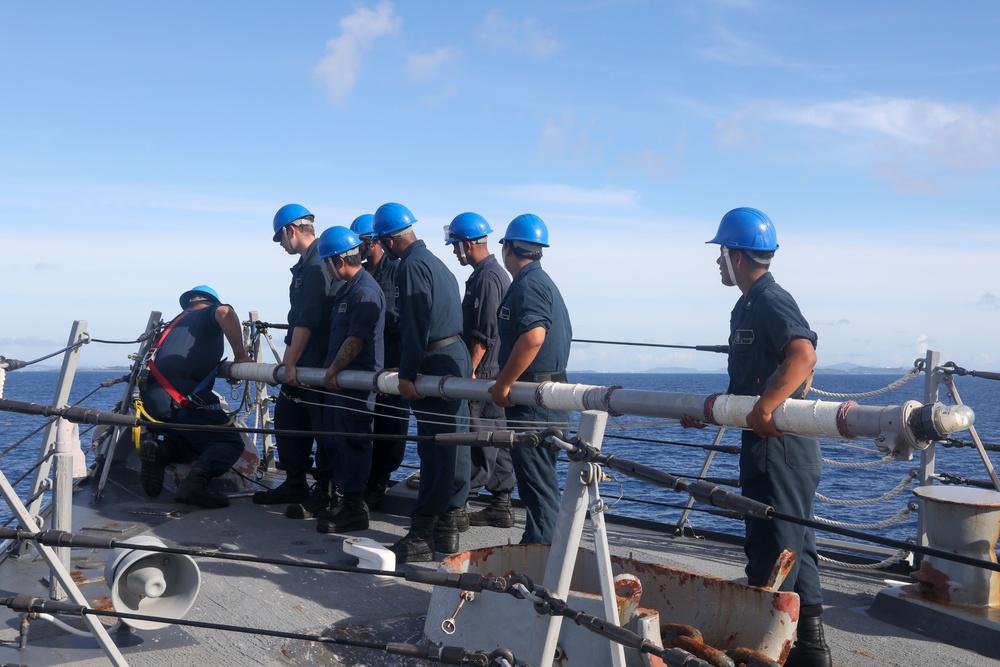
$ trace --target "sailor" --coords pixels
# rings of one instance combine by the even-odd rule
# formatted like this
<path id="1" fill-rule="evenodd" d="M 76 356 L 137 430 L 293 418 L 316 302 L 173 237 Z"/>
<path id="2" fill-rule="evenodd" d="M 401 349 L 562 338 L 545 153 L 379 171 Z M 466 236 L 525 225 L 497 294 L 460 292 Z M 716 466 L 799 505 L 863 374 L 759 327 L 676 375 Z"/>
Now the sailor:
<path id="1" fill-rule="evenodd" d="M 544 222 L 534 214 L 522 214 L 510 223 L 502 240 L 502 258 L 513 279 L 498 312 L 500 341 L 499 362 L 501 369 L 490 392 L 495 403 L 504 407 L 508 424 L 524 425 L 538 422 L 565 426 L 569 421 L 569 412 L 534 406 L 515 406 L 508 400 L 511 384 L 516 381 L 531 382 L 565 382 L 572 335 L 569 314 L 559 290 L 541 266 L 543 248 L 549 247 L 548 232 Z M 551 543 L 559 511 L 560 494 L 556 472 L 556 453 L 545 449 L 515 448 L 512 453 L 518 492 L 526 507 L 527 519 L 521 543 Z"/>
<path id="2" fill-rule="evenodd" d="M 331 485 L 332 471 L 323 445 L 317 446 L 315 484 L 311 491 L 307 479 L 312 463 L 313 436 L 287 435 L 281 431 L 322 431 L 323 396 L 318 392 L 297 383 L 296 366 L 321 367 L 326 356 L 332 298 L 341 282 L 332 280 L 319 261 L 313 214 L 300 204 L 287 204 L 277 211 L 273 220 L 273 238 L 288 254 L 300 256 L 298 262 L 291 268 L 292 278 L 289 290 L 290 308 L 282 362 L 284 378 L 274 409 L 274 418 L 278 456 L 286 475 L 285 481 L 275 488 L 257 492 L 253 496 L 253 502 L 259 504 L 292 504 L 285 510 L 288 518 L 309 518 L 329 507 L 333 496 Z"/>
<path id="3" fill-rule="evenodd" d="M 397 203 L 388 203 L 379 207 L 374 215 L 373 229 L 383 248 L 389 255 L 400 259 L 397 275 L 402 343 L 398 377 L 400 393 L 410 404 L 416 417 L 418 434 L 422 436 L 468 431 L 468 405 L 465 400 L 423 396 L 417 392 L 414 383 L 418 374 L 442 376 L 470 377 L 472 370 L 468 350 L 462 342 L 461 296 L 456 278 L 413 232 L 412 225 L 417 221 L 407 208 Z M 471 462 L 468 448 L 444 446 L 422 441 L 418 445 L 421 482 L 412 512 L 411 527 L 407 535 L 390 547 L 399 562 L 425 562 L 433 559 L 434 552 L 449 554 L 459 549 L 459 514 L 467 521 L 464 510 L 469 488 Z"/>
<path id="4" fill-rule="evenodd" d="M 376 398 L 373 431 L 377 435 L 390 437 L 373 442 L 371 471 L 366 485 L 365 500 L 371 511 L 377 510 L 381 505 L 392 473 L 400 467 L 404 457 L 409 421 L 409 408 L 405 399 L 396 394 L 378 394 Z M 361 241 L 360 249 L 366 271 L 370 273 L 382 289 L 385 298 L 384 321 L 384 367 L 398 369 L 400 360 L 400 332 L 398 294 L 395 278 L 399 260 L 386 254 L 375 238 L 372 224 L 373 214 L 365 214 L 357 217 L 352 223 L 351 230 L 357 234 Z"/>
<path id="5" fill-rule="evenodd" d="M 140 388 L 143 409 L 154 420 L 173 424 L 229 426 L 232 422 L 213 390 L 217 369 L 224 353 L 223 338 L 229 342 L 236 363 L 252 361 L 244 349 L 239 319 L 230 304 L 222 304 L 216 291 L 205 284 L 182 293 L 179 300 L 183 311 L 170 322 L 152 347 Z M 240 457 L 244 448 L 243 438 L 235 430 L 209 431 L 162 429 L 163 441 L 145 437 L 140 444 L 140 480 L 145 491 L 154 498 L 162 492 L 165 465 L 171 462 L 194 462 L 190 471 L 178 486 L 175 498 L 178 502 L 210 508 L 229 507 L 229 497 L 210 486 L 211 480 L 227 472 Z"/>
<path id="6" fill-rule="evenodd" d="M 345 389 L 339 386 L 337 375 L 344 370 L 375 372 L 383 368 L 383 336 L 385 299 L 381 288 L 372 276 L 362 268 L 361 241 L 355 233 L 345 227 L 335 226 L 324 231 L 318 241 L 318 253 L 331 277 L 343 282 L 333 304 L 324 386 L 334 392 L 326 395 L 326 406 L 332 409 L 324 410 L 324 429 L 338 434 L 351 433 L 358 437 L 332 436 L 327 440 L 328 447 L 327 458 L 333 463 L 334 481 L 344 499 L 337 509 L 319 511 L 317 529 L 320 533 L 340 533 L 367 529 L 369 525 L 369 509 L 365 502 L 365 490 L 371 467 L 374 394 L 372 390 Z"/>
<path id="7" fill-rule="evenodd" d="M 498 372 L 499 335 L 496 314 L 510 284 L 510 279 L 488 247 L 487 239 L 492 230 L 486 220 L 476 213 L 466 212 L 455 217 L 445 229 L 445 242 L 451 245 L 460 265 L 474 267 L 467 281 L 462 305 L 463 321 L 463 340 L 470 353 L 474 378 L 494 379 Z M 510 498 L 515 485 L 510 449 L 494 447 L 472 447 L 470 451 L 472 463 L 470 496 L 475 495 L 485 486 L 491 495 L 490 506 L 468 515 L 471 525 L 509 528 L 515 524 Z M 503 409 L 490 401 L 470 401 L 470 430 L 474 432 L 502 431 L 507 428 Z"/>
<path id="8" fill-rule="evenodd" d="M 793 297 L 776 283 L 768 268 L 778 247 L 775 228 L 769 216 L 754 208 L 737 208 L 724 215 L 714 238 L 706 243 L 721 245 L 718 263 L 723 285 L 739 287 L 741 294 L 731 314 L 728 371 L 730 380 L 727 394 L 761 397 L 746 418 L 751 430 L 743 430 L 740 460 L 740 481 L 743 495 L 774 507 L 777 511 L 807 519 L 813 519 L 813 499 L 820 480 L 821 458 L 819 443 L 815 438 L 781 433 L 775 426 L 772 413 L 788 398 L 804 398 L 816 361 L 817 334 L 810 329 Z M 793 590 L 799 595 L 801 607 L 796 641 L 785 663 L 786 667 L 828 667 L 832 664 L 830 650 L 825 641 L 821 617 L 823 599 L 820 584 L 814 529 L 795 524 L 747 517 L 745 523 L 748 584 L 764 586 L 780 553 L 787 548 L 796 552 L 795 564 L 780 589 Z M 704 426 L 686 414 L 681 421 L 686 428 Z"/>

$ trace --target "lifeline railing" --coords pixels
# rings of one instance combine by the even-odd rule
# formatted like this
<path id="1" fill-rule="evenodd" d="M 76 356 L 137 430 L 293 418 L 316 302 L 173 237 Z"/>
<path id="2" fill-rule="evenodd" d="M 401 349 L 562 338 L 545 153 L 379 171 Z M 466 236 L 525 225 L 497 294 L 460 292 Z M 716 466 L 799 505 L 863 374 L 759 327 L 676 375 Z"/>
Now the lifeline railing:
<path id="1" fill-rule="evenodd" d="M 883 450 L 900 458 L 908 458 L 914 450 L 922 451 L 922 483 L 932 482 L 934 459 L 932 442 L 972 426 L 974 416 L 970 409 L 955 409 L 936 402 L 938 385 L 951 379 L 937 376 L 939 356 L 929 352 L 927 365 L 935 371 L 933 398 L 925 406 L 911 400 L 900 406 L 861 406 L 850 402 L 788 400 L 774 415 L 777 428 L 802 434 L 835 437 L 875 437 Z M 583 412 L 577 436 L 590 444 L 601 442 L 608 413 L 678 418 L 684 413 L 710 424 L 743 428 L 756 397 L 686 394 L 632 390 L 616 387 L 546 383 L 515 383 L 510 392 L 511 402 Z M 587 505 L 581 496 L 570 494 L 563 501 L 575 506 L 574 518 L 557 538 L 545 584 L 558 595 L 564 594 L 573 568 L 564 561 L 576 553 Z M 421 376 L 416 380 L 416 391 L 425 395 L 488 401 L 490 381 L 464 378 Z M 220 376 L 274 385 L 283 381 L 282 365 L 253 363 L 241 364 L 224 363 L 220 365 Z M 398 393 L 398 377 L 394 372 L 364 373 L 344 371 L 337 378 L 343 388 L 373 389 L 383 393 Z M 65 405 L 76 367 L 79 345 L 66 352 L 53 405 Z M 531 654 L 541 660 L 552 654 L 560 620 L 554 619 L 533 642 Z M 37 514 L 11 499 L 9 485 L 3 486 L 4 495 L 26 526 L 36 522 Z M 325 369 L 300 368 L 297 378 L 304 384 L 322 385 Z M 610 566 L 606 539 L 595 524 L 595 539 L 601 569 Z M 74 598 L 80 594 L 61 566 L 63 557 L 49 563 Z M 57 472 L 54 505 L 67 504 L 64 477 Z M 48 459 L 57 428 L 48 429 L 39 457 Z M 48 482 L 48 466 L 39 465 L 32 489 Z M 57 507 L 53 515 L 54 528 L 67 524 L 67 515 Z M 85 336 L 86 322 L 75 322 L 71 342 Z M 972 435 L 994 479 L 996 478 L 974 429 Z M 960 404 L 952 381 L 948 389 Z M 931 380 L 929 372 L 927 398 L 931 399 Z M 613 600 L 612 591 L 604 591 L 606 599 Z M 41 503 L 40 494 L 34 493 L 34 502 Z"/>

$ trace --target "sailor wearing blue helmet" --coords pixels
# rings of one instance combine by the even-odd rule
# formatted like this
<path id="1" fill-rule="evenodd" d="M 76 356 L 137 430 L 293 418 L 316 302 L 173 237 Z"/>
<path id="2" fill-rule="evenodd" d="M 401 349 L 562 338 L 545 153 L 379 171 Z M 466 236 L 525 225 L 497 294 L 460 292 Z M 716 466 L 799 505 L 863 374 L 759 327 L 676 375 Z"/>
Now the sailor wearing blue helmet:
<path id="1" fill-rule="evenodd" d="M 743 495 L 774 507 L 777 511 L 807 519 L 813 519 L 813 500 L 820 480 L 821 462 L 819 443 L 815 438 L 782 433 L 775 426 L 772 413 L 788 398 L 804 398 L 816 361 L 817 334 L 810 329 L 793 297 L 776 283 L 768 268 L 778 247 L 775 225 L 767 215 L 756 209 L 743 207 L 732 210 L 723 217 L 715 237 L 706 243 L 720 245 L 718 261 L 723 285 L 739 287 L 741 294 L 731 314 L 728 370 L 730 382 L 726 393 L 760 397 L 746 418 L 751 430 L 743 430 L 740 460 L 740 480 Z M 821 623 L 822 601 L 814 529 L 790 523 L 746 517 L 745 553 L 748 559 L 746 570 L 749 585 L 765 586 L 779 554 L 787 548 L 796 552 L 795 563 L 780 590 L 794 590 L 800 597 L 801 608 L 796 640 L 785 663 L 786 667 L 830 667 L 832 661 Z M 700 423 L 685 414 L 681 425 L 700 427 Z"/>
<path id="2" fill-rule="evenodd" d="M 460 264 L 473 266 L 473 270 L 467 281 L 462 305 L 463 319 L 463 339 L 470 352 L 475 378 L 492 380 L 498 373 L 499 333 L 497 321 L 497 311 L 510 283 L 510 279 L 488 247 L 487 240 L 492 230 L 487 221 L 477 213 L 468 212 L 457 215 L 445 229 L 445 242 L 451 245 Z M 515 485 L 510 449 L 495 447 L 472 447 L 472 471 L 470 495 L 476 495 L 483 486 L 491 493 L 490 506 L 469 515 L 470 524 L 509 528 L 515 523 L 510 497 Z M 506 431 L 504 410 L 490 401 L 470 401 L 471 422 L 470 427 L 473 432 Z"/>
<path id="3" fill-rule="evenodd" d="M 376 398 L 373 430 L 376 435 L 390 437 L 373 441 L 371 470 L 365 493 L 365 501 L 371 511 L 380 508 L 392 473 L 400 467 L 404 458 L 409 419 L 409 408 L 405 398 L 396 394 L 377 394 Z M 385 298 L 383 343 L 384 347 L 384 364 L 386 368 L 399 368 L 401 345 L 398 294 L 395 278 L 399 260 L 387 254 L 375 236 L 372 214 L 362 214 L 351 223 L 351 230 L 357 234 L 361 241 L 360 250 L 366 271 L 370 273 L 382 290 Z"/>
<path id="4" fill-rule="evenodd" d="M 339 286 L 321 266 L 314 223 L 314 215 L 302 205 L 293 203 L 281 207 L 273 217 L 273 238 L 288 254 L 300 256 L 298 262 L 290 269 L 292 276 L 289 292 L 288 330 L 284 340 L 285 348 L 282 359 L 283 381 L 274 409 L 275 428 L 279 431 L 322 431 L 322 395 L 317 391 L 301 386 L 297 381 L 296 366 L 320 367 L 325 359 L 329 333 L 329 323 L 332 298 Z M 307 477 L 312 465 L 313 437 L 279 433 L 276 437 L 278 455 L 286 474 L 286 480 L 276 488 L 255 492 L 253 502 L 259 504 L 290 504 L 286 511 L 288 518 L 308 518 L 329 507 L 333 497 L 331 486 L 332 471 L 323 446 L 317 446 L 316 461 L 316 483 L 311 492 Z"/>
<path id="5" fill-rule="evenodd" d="M 337 375 L 344 370 L 375 372 L 383 369 L 384 294 L 375 279 L 362 268 L 361 239 L 352 231 L 344 227 L 336 226 L 325 230 L 318 240 L 319 255 L 331 276 L 343 282 L 343 286 L 337 294 L 332 309 L 326 366 L 325 387 L 334 391 L 326 395 L 324 430 L 342 434 L 349 433 L 356 437 L 334 436 L 324 441 L 329 447 L 327 458 L 333 463 L 334 482 L 344 499 L 336 511 L 319 511 L 317 530 L 323 533 L 341 533 L 367 529 L 369 525 L 369 510 L 364 497 L 372 459 L 372 433 L 374 394 L 372 390 L 343 389 L 338 385 Z"/>
<path id="6" fill-rule="evenodd" d="M 490 392 L 495 403 L 505 408 L 507 422 L 513 424 L 538 423 L 569 424 L 569 412 L 534 406 L 515 406 L 507 400 L 512 382 L 565 382 L 572 335 L 569 314 L 560 292 L 540 263 L 544 248 L 549 246 L 548 229 L 540 217 L 524 213 L 511 221 L 501 242 L 503 262 L 513 279 L 498 312 L 500 341 L 499 360 L 501 370 Z M 518 491 L 528 513 L 521 543 L 551 543 L 559 511 L 560 493 L 555 469 L 556 453 L 540 448 L 516 448 L 512 452 Z"/>
<path id="7" fill-rule="evenodd" d="M 373 230 L 385 252 L 400 259 L 397 275 L 399 295 L 401 338 L 401 356 L 398 373 L 400 394 L 409 401 L 416 417 L 418 434 L 427 436 L 468 430 L 468 401 L 421 396 L 413 385 L 418 374 L 445 376 L 470 377 L 472 370 L 468 351 L 462 341 L 462 316 L 460 291 L 456 278 L 413 232 L 415 218 L 408 208 L 398 203 L 387 203 L 378 208 L 373 217 Z M 417 446 L 420 459 L 420 484 L 409 533 L 390 547 L 399 562 L 432 561 L 435 552 L 450 554 L 459 550 L 459 530 L 468 519 L 464 509 L 468 494 L 471 464 L 469 449 L 465 447 L 444 447 L 422 441 Z"/>
<path id="8" fill-rule="evenodd" d="M 151 347 L 139 385 L 143 409 L 156 421 L 173 424 L 223 426 L 232 423 L 213 390 L 217 369 L 224 352 L 224 340 L 228 341 L 237 363 L 252 361 L 244 349 L 240 321 L 232 307 L 222 303 L 217 292 L 207 285 L 199 285 L 183 293 L 178 300 L 184 311 L 170 321 Z M 151 437 L 144 438 L 139 446 L 141 484 L 148 495 L 155 498 L 162 492 L 165 466 L 172 462 L 193 462 L 191 470 L 178 486 L 175 499 L 179 502 L 210 508 L 226 507 L 230 504 L 228 497 L 210 486 L 211 480 L 227 472 L 243 453 L 244 445 L 241 435 L 234 430 L 172 430 L 164 428 L 150 431 L 162 435 L 162 440 Z"/>

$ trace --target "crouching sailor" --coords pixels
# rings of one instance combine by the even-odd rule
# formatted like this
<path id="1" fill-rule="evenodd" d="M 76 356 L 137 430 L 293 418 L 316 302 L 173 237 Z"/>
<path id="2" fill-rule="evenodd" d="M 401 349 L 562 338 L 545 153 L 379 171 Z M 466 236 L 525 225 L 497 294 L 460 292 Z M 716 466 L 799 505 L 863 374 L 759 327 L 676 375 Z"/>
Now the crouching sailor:
<path id="1" fill-rule="evenodd" d="M 226 426 L 232 423 L 213 390 L 217 368 L 224 355 L 223 337 L 228 341 L 234 355 L 234 362 L 252 361 L 244 350 L 239 319 L 232 307 L 221 303 L 217 293 L 210 287 L 202 284 L 182 294 L 179 300 L 183 311 L 168 324 L 151 349 L 140 385 L 143 412 L 154 420 L 170 424 Z M 228 496 L 210 487 L 211 480 L 227 472 L 239 458 L 244 448 L 243 439 L 235 430 L 175 430 L 166 427 L 152 430 L 163 435 L 162 442 L 147 437 L 140 445 L 142 488 L 154 498 L 161 493 L 165 466 L 171 462 L 193 462 L 191 470 L 178 487 L 175 498 L 178 502 L 210 508 L 229 506 Z"/>

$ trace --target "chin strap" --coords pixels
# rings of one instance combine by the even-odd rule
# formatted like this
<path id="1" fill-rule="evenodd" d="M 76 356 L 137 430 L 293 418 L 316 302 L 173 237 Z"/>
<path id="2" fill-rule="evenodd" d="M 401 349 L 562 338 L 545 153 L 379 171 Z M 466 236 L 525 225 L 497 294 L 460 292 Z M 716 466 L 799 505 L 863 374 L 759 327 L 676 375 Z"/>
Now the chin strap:
<path id="1" fill-rule="evenodd" d="M 728 274 L 730 280 L 733 285 L 736 285 L 736 280 L 734 271 L 730 256 L 729 248 L 723 245 L 721 248 L 722 254 L 725 259 L 726 267 Z"/>

